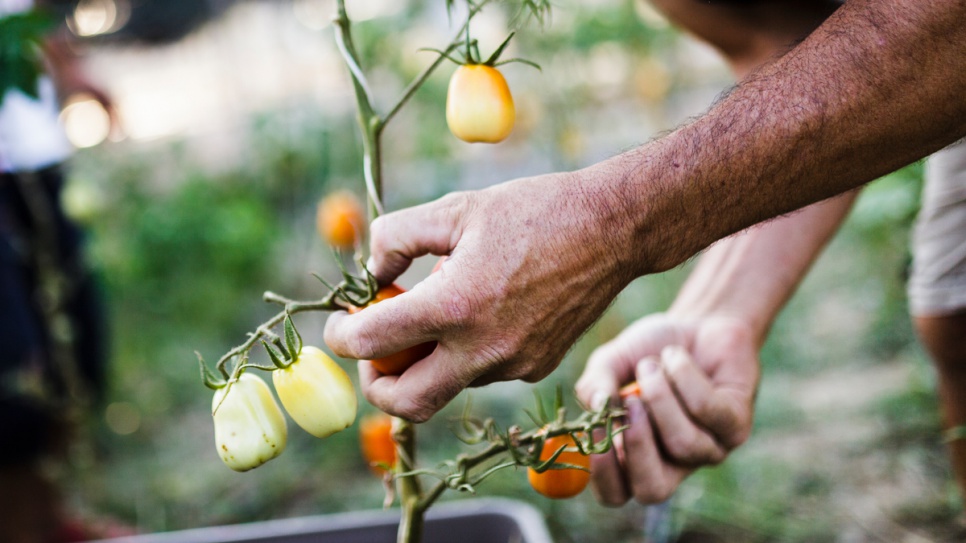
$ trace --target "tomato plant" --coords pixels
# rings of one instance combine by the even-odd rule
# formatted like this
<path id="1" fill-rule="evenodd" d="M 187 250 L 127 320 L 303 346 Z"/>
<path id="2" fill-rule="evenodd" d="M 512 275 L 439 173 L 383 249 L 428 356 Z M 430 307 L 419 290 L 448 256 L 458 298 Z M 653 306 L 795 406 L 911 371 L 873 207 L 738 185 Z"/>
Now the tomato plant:
<path id="1" fill-rule="evenodd" d="M 320 236 L 327 244 L 340 249 L 351 249 L 361 241 L 364 227 L 366 223 L 363 209 L 359 201 L 354 194 L 346 190 L 342 190 L 330 194 L 321 200 L 317 206 L 316 221 L 317 229 Z"/>
<path id="2" fill-rule="evenodd" d="M 436 342 L 428 342 L 415 345 L 388 356 L 372 360 L 373 366 L 381 373 L 385 375 L 400 375 L 416 362 L 430 355 L 436 347 Z M 404 293 L 405 289 L 396 284 L 391 284 L 380 288 L 372 301 L 362 307 L 350 306 L 348 310 L 350 314 L 355 314 L 372 305 Z"/>
<path id="3" fill-rule="evenodd" d="M 450 79 L 447 96 L 446 109 L 446 117 L 449 128 L 456 137 L 468 142 L 498 143 L 508 137 L 515 123 L 515 108 L 510 90 L 503 75 L 497 68 L 483 64 L 465 64 L 458 67 Z"/>
<path id="4" fill-rule="evenodd" d="M 287 438 L 287 427 L 285 419 L 268 386 L 263 380 L 249 373 L 242 373 L 238 378 L 216 390 L 213 399 L 212 408 L 217 452 L 225 464 L 232 469 L 241 472 L 250 470 L 281 454 L 285 449 Z"/>
<path id="5" fill-rule="evenodd" d="M 360 421 L 359 430 L 360 449 L 364 459 L 371 470 L 380 475 L 393 468 L 397 457 L 396 444 L 392 436 L 392 418 L 384 413 L 377 413 L 365 417 Z"/>
<path id="6" fill-rule="evenodd" d="M 577 450 L 573 437 L 567 434 L 547 438 L 539 457 L 541 461 L 549 460 L 562 447 L 568 447 L 556 458 L 555 463 L 573 465 L 583 469 L 572 468 L 548 469 L 540 473 L 532 467 L 528 468 L 528 480 L 531 486 L 539 493 L 549 498 L 562 499 L 574 497 L 583 491 L 590 479 L 590 458 Z"/>
<path id="7" fill-rule="evenodd" d="M 347 373 L 325 353 L 316 347 L 307 346 L 293 350 L 297 353 L 294 358 L 287 366 L 278 368 L 272 372 L 274 385 L 280 400 L 288 413 L 297 424 L 312 435 L 323 438 L 349 427 L 355 420 L 357 405 L 355 390 Z"/>

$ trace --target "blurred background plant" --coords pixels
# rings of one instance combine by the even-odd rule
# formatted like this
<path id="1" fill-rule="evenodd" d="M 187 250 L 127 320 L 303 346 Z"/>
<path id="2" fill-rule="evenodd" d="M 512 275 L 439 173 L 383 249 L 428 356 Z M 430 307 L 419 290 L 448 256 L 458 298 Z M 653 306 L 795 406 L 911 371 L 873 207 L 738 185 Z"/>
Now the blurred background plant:
<path id="1" fill-rule="evenodd" d="M 74 159 L 65 205 L 89 227 L 89 255 L 99 272 L 110 306 L 113 349 L 110 393 L 90 419 L 90 438 L 79 442 L 62 477 L 72 490 L 69 503 L 88 517 L 114 516 L 146 532 L 379 507 L 384 491 L 361 457 L 355 430 L 321 441 L 293 431 L 285 459 L 241 475 L 224 468 L 213 449 L 208 390 L 197 383 L 194 352 L 222 353 L 277 309 L 260 302 L 265 289 L 309 300 L 321 294 L 312 272 L 331 277 L 336 273 L 315 228 L 315 205 L 327 192 L 361 189 L 360 152 L 350 84 L 333 43 L 333 0 L 82 0 L 68 16 L 70 28 L 87 42 L 89 70 L 113 94 L 125 134 L 110 134 L 82 109 L 64 110 L 67 129 L 82 150 Z M 764 372 L 753 439 L 721 466 L 692 476 L 669 506 L 676 529 L 729 541 L 897 541 L 913 532 L 943 539 L 937 522 L 953 516 L 957 500 L 942 453 L 931 371 L 914 340 L 903 297 L 908 231 L 917 206 L 922 169 L 917 164 L 868 186 L 854 213 L 779 320 L 763 353 Z M 519 64 L 504 69 L 517 103 L 518 126 L 504 145 L 469 146 L 453 138 L 445 126 L 444 106 L 449 67 L 434 75 L 384 135 L 386 205 L 390 210 L 525 175 L 584 166 L 654 137 L 704 109 L 732 81 L 715 53 L 673 30 L 643 2 L 631 0 L 562 1 L 544 29 L 520 34 L 510 45 L 543 66 L 542 74 Z M 384 105 L 435 55 L 416 50 L 447 41 L 452 31 L 443 2 L 436 0 L 348 1 L 360 53 L 382 69 L 370 75 Z M 554 503 L 535 494 L 521 470 L 489 478 L 482 491 L 527 500 L 543 510 L 558 541 L 643 541 L 644 507 L 601 508 L 587 491 L 574 500 Z M 637 317 L 666 308 L 687 272 L 687 267 L 635 281 L 539 389 L 571 388 L 589 352 Z M 520 421 L 531 385 L 507 383 L 472 391 L 475 409 L 507 424 Z M 462 397 L 420 430 L 424 462 L 453 456 L 459 447 L 447 422 L 460 416 Z M 491 8 L 473 29 L 484 50 L 492 50 L 503 39 L 510 14 Z M 302 335 L 319 345 L 324 316 L 297 316 Z M 433 262 L 419 262 L 400 282 L 408 287 L 427 274 Z"/>

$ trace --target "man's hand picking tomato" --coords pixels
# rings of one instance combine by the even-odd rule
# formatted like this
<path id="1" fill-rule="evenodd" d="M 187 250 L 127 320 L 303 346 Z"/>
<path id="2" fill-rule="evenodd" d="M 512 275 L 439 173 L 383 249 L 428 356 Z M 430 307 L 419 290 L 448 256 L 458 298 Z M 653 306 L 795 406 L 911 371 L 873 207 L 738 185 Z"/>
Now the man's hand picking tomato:
<path id="1" fill-rule="evenodd" d="M 405 293 L 384 300 L 350 316 L 338 311 L 329 317 L 324 340 L 338 356 L 360 359 L 380 359 L 415 345 L 437 341 L 436 350 L 398 376 L 381 373 L 367 363 L 360 363 L 360 381 L 364 395 L 381 410 L 414 421 L 425 421 L 466 387 L 517 379 L 533 382 L 544 378 L 559 364 L 570 345 L 580 336 L 636 274 L 626 262 L 611 256 L 628 252 L 622 241 L 629 225 L 601 190 L 591 191 L 575 174 L 555 174 L 505 183 L 474 193 L 454 193 L 434 202 L 384 215 L 371 224 L 372 271 L 381 284 L 391 284 L 416 258 L 427 254 L 449 255 L 444 265 Z M 599 220 L 585 221 L 585 213 L 593 213 Z"/>

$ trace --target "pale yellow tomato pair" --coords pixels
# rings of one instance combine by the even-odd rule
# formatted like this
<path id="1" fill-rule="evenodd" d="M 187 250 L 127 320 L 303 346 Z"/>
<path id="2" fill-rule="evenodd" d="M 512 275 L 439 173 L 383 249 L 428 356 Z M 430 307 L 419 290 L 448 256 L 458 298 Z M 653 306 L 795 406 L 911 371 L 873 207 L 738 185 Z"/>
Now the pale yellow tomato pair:
<path id="1" fill-rule="evenodd" d="M 236 378 L 215 391 L 212 407 L 217 452 L 227 466 L 237 471 L 248 471 L 280 455 L 285 449 L 287 438 L 287 426 L 284 415 L 266 383 L 261 378 L 249 373 L 242 373 Z M 314 436 L 324 438 L 352 425 L 356 416 L 357 404 L 355 390 L 347 373 L 327 355 L 316 347 L 305 346 L 287 367 L 272 371 L 273 381 L 279 399 L 287 412 L 298 425 Z"/>

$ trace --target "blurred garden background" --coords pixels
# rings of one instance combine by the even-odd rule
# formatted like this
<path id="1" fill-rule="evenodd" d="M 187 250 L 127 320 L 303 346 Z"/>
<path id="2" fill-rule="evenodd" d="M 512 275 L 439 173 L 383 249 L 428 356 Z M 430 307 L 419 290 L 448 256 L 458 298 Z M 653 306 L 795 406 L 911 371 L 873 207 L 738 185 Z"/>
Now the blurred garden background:
<path id="1" fill-rule="evenodd" d="M 330 254 L 315 232 L 315 205 L 325 194 L 344 187 L 362 195 L 361 149 L 350 82 L 333 41 L 334 0 L 82 0 L 70 17 L 71 30 L 85 42 L 87 71 L 112 94 L 124 130 L 110 135 L 82 101 L 65 111 L 66 128 L 81 149 L 73 160 L 64 205 L 89 231 L 88 256 L 99 275 L 109 306 L 112 347 L 109 396 L 93 410 L 61 475 L 71 509 L 90 519 L 113 518 L 149 532 L 382 507 L 383 488 L 360 459 L 355 428 L 320 442 L 292 425 L 287 453 L 253 472 L 238 474 L 225 467 L 214 451 L 209 392 L 198 379 L 196 349 L 212 362 L 277 310 L 260 301 L 265 289 L 306 300 L 323 295 L 312 273 L 338 278 Z M 675 529 L 718 537 L 691 541 L 942 541 L 959 505 L 942 450 L 932 371 L 914 339 L 904 302 L 908 234 L 920 195 L 921 165 L 914 165 L 869 185 L 849 220 L 781 317 L 762 355 L 764 370 L 753 437 L 721 466 L 691 476 L 670 504 Z M 559 0 L 547 25 L 523 25 L 508 56 L 525 56 L 543 67 L 509 64 L 504 70 L 517 102 L 518 126 L 507 141 L 495 146 L 465 144 L 448 133 L 443 113 L 450 65 L 438 71 L 386 131 L 384 141 L 387 208 L 395 209 L 517 177 L 582 167 L 656 137 L 703 110 L 733 81 L 714 52 L 673 30 L 641 0 Z M 417 49 L 444 46 L 455 31 L 442 0 L 347 0 L 379 106 L 386 107 L 435 55 Z M 557 385 L 569 392 L 591 350 L 640 316 L 666 309 L 687 272 L 689 266 L 635 281 L 549 378 L 536 386 L 510 382 L 472 391 L 473 410 L 506 424 L 525 423 L 534 388 L 549 396 Z M 524 499 L 544 512 L 557 542 L 643 541 L 644 506 L 603 509 L 588 491 L 572 501 L 552 502 L 530 490 L 523 472 L 507 471 L 487 480 L 480 494 Z M 462 447 L 449 428 L 466 403 L 467 392 L 420 430 L 422 461 L 429 464 L 455 455 Z M 495 4 L 473 23 L 483 51 L 495 49 L 511 24 L 511 12 Z M 323 314 L 303 314 L 295 318 L 307 343 L 322 346 Z M 400 281 L 412 286 L 433 266 L 430 260 L 418 263 Z M 355 379 L 354 362 L 344 362 Z"/>

